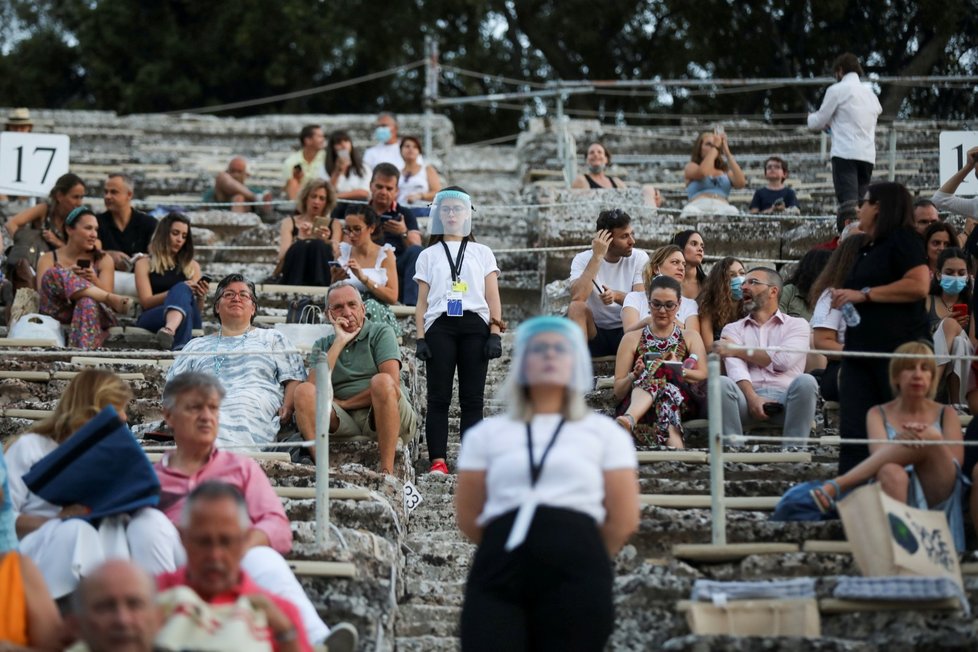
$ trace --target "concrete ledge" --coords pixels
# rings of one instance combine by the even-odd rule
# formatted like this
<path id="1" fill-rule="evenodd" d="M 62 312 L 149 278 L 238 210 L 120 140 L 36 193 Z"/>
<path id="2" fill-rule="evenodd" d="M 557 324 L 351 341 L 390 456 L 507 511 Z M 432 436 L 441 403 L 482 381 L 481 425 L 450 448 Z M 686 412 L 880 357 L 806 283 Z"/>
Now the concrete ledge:
<path id="1" fill-rule="evenodd" d="M 707 494 L 641 494 L 639 504 L 651 506 L 682 509 L 699 508 L 711 508 L 711 497 Z M 756 497 L 725 497 L 724 502 L 727 509 L 772 511 L 781 497 L 777 496 L 758 496 Z"/>
<path id="2" fill-rule="evenodd" d="M 30 409 L 25 409 L 7 408 L 0 411 L 0 415 L 9 418 L 21 418 L 33 420 L 39 420 L 53 415 L 54 411 L 52 410 Z"/>
<path id="3" fill-rule="evenodd" d="M 344 577 L 351 578 L 356 576 L 356 567 L 353 563 L 345 562 L 309 561 L 301 560 L 286 560 L 290 568 L 297 575 L 303 576 L 326 577 Z"/>
<path id="4" fill-rule="evenodd" d="M 88 357 L 83 356 L 75 356 L 70 359 L 70 363 L 82 366 L 125 365 L 156 366 L 166 370 L 173 364 L 173 359 L 132 358 Z"/>
<path id="5" fill-rule="evenodd" d="M 664 450 L 660 451 L 640 451 L 636 453 L 639 464 L 667 461 L 698 463 L 708 463 L 708 453 L 701 451 L 674 450 Z"/>
<path id="6" fill-rule="evenodd" d="M 762 554 L 777 554 L 794 553 L 799 551 L 799 545 L 791 543 L 735 543 L 722 545 L 706 544 L 677 544 L 672 547 L 672 556 L 679 558 L 696 561 L 718 562 L 739 560 L 751 555 Z"/>
<path id="7" fill-rule="evenodd" d="M 15 338 L 0 338 L 0 347 L 32 347 L 55 348 L 62 348 L 55 340 L 41 339 Z"/>
<path id="8" fill-rule="evenodd" d="M 73 378 L 80 372 L 74 371 L 45 372 L 43 371 L 0 371 L 0 379 L 14 379 L 38 382 L 45 382 L 56 379 L 59 380 L 69 380 Z M 118 373 L 117 376 L 124 380 L 145 380 L 143 373 Z"/>
<path id="9" fill-rule="evenodd" d="M 291 458 L 289 454 L 284 452 L 250 452 L 234 451 L 238 454 L 260 461 L 273 461 L 290 462 Z M 161 459 L 164 453 L 160 452 L 147 452 L 146 455 L 152 463 Z"/>
<path id="10" fill-rule="evenodd" d="M 330 500 L 342 500 L 346 499 L 355 500 L 366 500 L 371 498 L 371 494 L 368 489 L 360 487 L 351 487 L 347 488 L 330 488 L 329 495 Z M 315 498 L 315 487 L 290 487 L 276 486 L 275 491 L 278 496 L 282 498 L 303 499 Z"/>
<path id="11" fill-rule="evenodd" d="M 846 554 L 851 554 L 851 545 L 848 541 L 826 540 L 808 540 L 803 543 L 802 552 L 813 553 Z"/>
<path id="12" fill-rule="evenodd" d="M 844 600 L 833 598 L 818 599 L 819 612 L 826 614 L 834 614 L 860 612 L 893 611 L 915 611 L 920 609 L 929 610 L 954 611 L 960 610 L 961 606 L 957 598 L 950 598 L 930 601 L 910 600 L 895 601 L 879 600 Z M 692 602 L 688 600 L 679 600 L 676 606 L 678 612 L 685 613 L 690 609 Z M 750 600 L 738 600 L 730 602 L 747 602 Z"/>
<path id="13" fill-rule="evenodd" d="M 809 463 L 813 460 L 811 454 L 806 452 L 729 452 L 722 455 L 723 462 L 755 464 L 782 463 Z M 694 450 L 663 450 L 659 451 L 637 451 L 637 458 L 640 463 L 649 463 L 669 461 L 703 464 L 709 464 L 709 452 Z"/>

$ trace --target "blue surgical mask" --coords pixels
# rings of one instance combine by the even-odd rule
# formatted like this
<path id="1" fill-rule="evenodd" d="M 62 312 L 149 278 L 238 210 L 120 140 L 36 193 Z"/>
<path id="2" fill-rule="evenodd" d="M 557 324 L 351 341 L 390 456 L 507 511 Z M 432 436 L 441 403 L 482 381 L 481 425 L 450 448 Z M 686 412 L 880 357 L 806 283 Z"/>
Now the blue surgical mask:
<path id="1" fill-rule="evenodd" d="M 391 129 L 386 126 L 377 126 L 374 132 L 374 140 L 381 144 L 387 143 L 390 139 L 392 135 Z"/>
<path id="2" fill-rule="evenodd" d="M 949 294 L 958 294 L 964 290 L 968 280 L 967 276 L 957 276 L 941 275 L 940 285 L 944 291 Z"/>
<path id="3" fill-rule="evenodd" d="M 738 276 L 731 277 L 730 282 L 730 286 L 732 297 L 736 300 L 741 300 L 743 297 L 742 287 L 744 282 L 744 276 Z"/>

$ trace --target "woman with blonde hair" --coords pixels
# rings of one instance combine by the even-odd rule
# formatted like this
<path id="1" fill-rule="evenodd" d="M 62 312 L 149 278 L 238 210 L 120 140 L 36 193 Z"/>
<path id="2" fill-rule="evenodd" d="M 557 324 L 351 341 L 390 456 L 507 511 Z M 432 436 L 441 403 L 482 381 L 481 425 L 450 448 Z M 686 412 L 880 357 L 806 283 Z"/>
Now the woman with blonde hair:
<path id="1" fill-rule="evenodd" d="M 190 339 L 193 327 L 201 325 L 201 305 L 208 289 L 208 282 L 202 279 L 199 263 L 194 260 L 194 248 L 190 220 L 180 213 L 170 213 L 159 222 L 148 247 L 149 257 L 142 257 L 135 263 L 134 272 L 139 301 L 143 311 L 136 323 L 138 327 L 156 332 L 159 343 L 166 350 L 181 350 Z"/>
<path id="2" fill-rule="evenodd" d="M 683 283 L 687 272 L 687 263 L 682 249 L 677 245 L 664 245 L 654 251 L 642 272 L 645 292 L 629 292 L 622 303 L 621 318 L 625 333 L 641 329 L 649 324 L 652 316 L 647 292 L 653 279 L 662 274 Z M 700 328 L 698 304 L 696 300 L 684 297 L 676 316 L 677 324 L 682 328 L 699 332 Z"/>
<path id="3" fill-rule="evenodd" d="M 869 445 L 870 455 L 848 471 L 810 492 L 822 512 L 831 509 L 842 494 L 868 481 L 877 480 L 886 494 L 912 507 L 945 512 L 958 551 L 964 551 L 964 532 L 962 497 L 966 480 L 961 470 L 964 454 L 962 430 L 957 412 L 952 407 L 933 401 L 938 385 L 937 365 L 930 346 L 916 341 L 899 345 L 889 365 L 889 382 L 895 398 L 889 402 L 872 407 L 865 417 L 869 439 L 881 441 L 900 441 L 900 445 L 878 443 Z M 948 441 L 954 445 L 916 445 L 928 441 Z"/>
<path id="4" fill-rule="evenodd" d="M 727 201 L 732 188 L 743 189 L 746 184 L 746 177 L 731 153 L 726 133 L 719 129 L 713 132 L 704 132 L 700 134 L 693 146 L 690 162 L 686 164 L 684 172 L 688 202 L 680 215 L 736 215 L 741 212 Z"/>
<path id="5" fill-rule="evenodd" d="M 107 406 L 113 406 L 122 420 L 126 421 L 126 407 L 133 397 L 130 387 L 114 373 L 98 369 L 86 369 L 70 381 L 52 415 L 34 424 L 30 432 L 18 436 L 9 446 L 5 454 L 9 476 L 10 495 L 21 552 L 31 558 L 43 572 L 46 583 L 55 600 L 73 592 L 80 578 L 93 570 L 107 558 L 128 557 L 151 574 L 175 570 L 183 561 L 184 556 L 176 529 L 163 513 L 153 508 L 143 508 L 130 515 L 102 518 L 97 528 L 81 518 L 90 511 L 85 505 L 53 505 L 26 487 L 23 477 L 39 461 L 52 452 Z"/>
<path id="6" fill-rule="evenodd" d="M 330 182 L 319 179 L 306 184 L 302 189 L 296 202 L 297 214 L 282 221 L 280 228 L 279 262 L 274 275 L 281 275 L 281 284 L 292 285 L 327 286 L 331 283 L 330 262 L 338 258 L 340 254 L 341 233 L 330 214 L 337 204 L 337 192 Z"/>
<path id="7" fill-rule="evenodd" d="M 512 365 L 502 393 L 509 407 L 508 413 L 484 420 L 465 433 L 458 461 L 458 481 L 455 494 L 458 526 L 478 546 L 466 586 L 460 633 L 464 651 L 519 649 L 603 650 L 614 626 L 612 592 L 613 576 L 611 561 L 638 526 L 639 514 L 636 454 L 630 438 L 607 417 L 589 410 L 583 400 L 593 383 L 590 355 L 582 332 L 570 319 L 545 315 L 523 321 L 516 333 Z"/>

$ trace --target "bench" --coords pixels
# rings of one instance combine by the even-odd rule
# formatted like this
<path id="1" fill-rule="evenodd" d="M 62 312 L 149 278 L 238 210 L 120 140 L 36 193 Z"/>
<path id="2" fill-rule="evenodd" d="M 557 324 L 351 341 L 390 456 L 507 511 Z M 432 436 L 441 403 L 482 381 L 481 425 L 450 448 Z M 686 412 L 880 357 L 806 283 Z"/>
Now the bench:
<path id="1" fill-rule="evenodd" d="M 679 509 L 711 508 L 711 496 L 707 494 L 641 494 L 640 499 L 640 504 L 650 506 Z M 723 501 L 726 509 L 761 511 L 772 511 L 782 496 L 746 496 L 744 497 L 725 497 Z"/>

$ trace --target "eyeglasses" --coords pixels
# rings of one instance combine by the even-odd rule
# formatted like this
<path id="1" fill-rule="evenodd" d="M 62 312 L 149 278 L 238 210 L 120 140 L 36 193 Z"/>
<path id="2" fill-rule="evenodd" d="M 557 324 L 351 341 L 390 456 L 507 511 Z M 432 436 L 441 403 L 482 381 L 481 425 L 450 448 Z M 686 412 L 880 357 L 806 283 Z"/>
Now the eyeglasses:
<path id="1" fill-rule="evenodd" d="M 862 208 L 864 204 L 869 203 L 875 203 L 871 199 L 867 197 L 868 198 L 862 198 L 857 201 L 857 208 Z"/>
<path id="2" fill-rule="evenodd" d="M 243 291 L 237 292 L 230 290 L 226 290 L 220 295 L 222 299 L 229 300 L 233 298 L 237 298 L 243 301 L 252 301 L 252 296 L 249 291 Z"/>
<path id="3" fill-rule="evenodd" d="M 358 234 L 364 231 L 366 227 L 358 226 L 351 227 L 343 227 L 343 232 L 350 234 Z"/>
<path id="4" fill-rule="evenodd" d="M 551 350 L 557 355 L 569 355 L 571 352 L 570 346 L 561 342 L 556 342 L 552 343 L 548 342 L 533 342 L 527 349 L 527 353 L 531 355 L 545 355 Z"/>
<path id="5" fill-rule="evenodd" d="M 465 210 L 465 206 L 444 205 L 439 208 L 440 212 L 442 213 L 451 215 L 456 214 L 462 215 Z"/>
<path id="6" fill-rule="evenodd" d="M 678 307 L 678 303 L 670 301 L 668 302 L 662 302 L 654 300 L 650 302 L 650 306 L 652 311 L 672 311 Z"/>
<path id="7" fill-rule="evenodd" d="M 750 286 L 754 286 L 761 285 L 771 287 L 773 287 L 773 284 L 762 282 L 755 278 L 751 278 L 744 281 L 743 285 Z"/>

